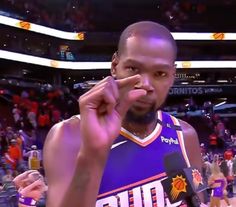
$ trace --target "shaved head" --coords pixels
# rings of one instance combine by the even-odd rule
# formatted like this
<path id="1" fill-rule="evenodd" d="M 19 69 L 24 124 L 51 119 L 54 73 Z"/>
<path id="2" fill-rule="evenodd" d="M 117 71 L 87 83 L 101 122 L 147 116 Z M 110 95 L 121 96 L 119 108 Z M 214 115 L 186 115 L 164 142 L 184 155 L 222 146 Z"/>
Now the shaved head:
<path id="1" fill-rule="evenodd" d="M 168 29 L 162 25 L 155 22 L 149 21 L 142 21 L 130 25 L 123 31 L 120 37 L 118 47 L 118 54 L 122 54 L 125 50 L 126 46 L 126 42 L 128 38 L 135 36 L 137 36 L 145 38 L 152 38 L 161 39 L 166 41 L 170 43 L 173 47 L 173 51 L 175 59 L 176 59 L 177 53 L 177 48 L 176 43 L 173 37 Z"/>

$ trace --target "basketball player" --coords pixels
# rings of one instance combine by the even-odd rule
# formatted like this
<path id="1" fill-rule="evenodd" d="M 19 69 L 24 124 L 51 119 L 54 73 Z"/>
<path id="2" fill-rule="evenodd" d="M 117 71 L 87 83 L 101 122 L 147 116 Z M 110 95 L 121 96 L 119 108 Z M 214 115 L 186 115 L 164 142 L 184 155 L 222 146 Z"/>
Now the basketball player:
<path id="1" fill-rule="evenodd" d="M 120 38 L 117 52 L 112 56 L 111 77 L 105 78 L 79 99 L 80 117 L 76 116 L 55 125 L 48 134 L 44 150 L 44 162 L 48 184 L 47 207 L 102 207 L 106 206 L 113 207 L 125 207 L 132 206 L 136 207 L 165 206 L 179 206 L 179 203 L 171 205 L 165 197 L 160 181 L 165 175 L 163 164 L 163 157 L 168 153 L 175 151 L 181 153 L 188 165 L 201 168 L 200 148 L 196 132 L 190 125 L 167 114 L 160 110 L 167 97 L 170 88 L 173 84 L 176 70 L 175 63 L 177 51 L 175 42 L 169 31 L 163 26 L 153 22 L 145 21 L 132 24 L 125 29 Z"/>

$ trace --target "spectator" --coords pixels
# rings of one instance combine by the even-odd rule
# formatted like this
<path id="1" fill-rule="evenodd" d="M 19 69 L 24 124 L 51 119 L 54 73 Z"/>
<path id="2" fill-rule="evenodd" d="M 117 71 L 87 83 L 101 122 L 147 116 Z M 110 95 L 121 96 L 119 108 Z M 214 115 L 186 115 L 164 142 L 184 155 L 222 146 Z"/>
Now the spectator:
<path id="1" fill-rule="evenodd" d="M 231 135 L 231 141 L 233 146 L 236 146 L 236 133 L 235 133 Z"/>
<path id="2" fill-rule="evenodd" d="M 217 152 L 218 138 L 215 132 L 214 131 L 211 135 L 210 133 L 209 140 L 209 147 L 213 153 L 216 153 Z"/>
<path id="3" fill-rule="evenodd" d="M 233 192 L 235 195 L 236 191 L 236 154 L 233 159 L 233 167 L 232 165 L 233 170 L 234 180 L 233 188 Z"/>
<path id="4" fill-rule="evenodd" d="M 236 154 L 233 159 L 233 172 L 236 177 Z"/>
<path id="5" fill-rule="evenodd" d="M 203 161 L 203 176 L 207 182 L 211 174 L 211 162 L 210 164 L 209 160 L 207 156 L 204 156 Z"/>
<path id="6" fill-rule="evenodd" d="M 3 184 L 6 183 L 12 182 L 14 178 L 13 179 L 12 170 L 8 169 L 7 168 L 6 173 L 2 178 L 2 182 Z"/>
<path id="7" fill-rule="evenodd" d="M 61 122 L 61 114 L 60 110 L 59 110 L 55 107 L 53 107 L 52 112 L 52 123 L 54 124 L 59 122 L 60 120 Z"/>
<path id="8" fill-rule="evenodd" d="M 9 145 L 10 145 L 10 141 L 14 138 L 14 134 L 13 129 L 11 126 L 8 126 L 6 129 L 6 140 L 8 144 Z"/>
<path id="9" fill-rule="evenodd" d="M 209 178 L 208 184 L 212 189 L 212 193 L 210 199 L 210 207 L 220 207 L 220 202 L 223 197 L 226 202 L 229 207 L 230 206 L 229 199 L 228 201 L 226 188 L 227 184 L 227 181 L 224 175 L 221 171 L 218 162 L 217 157 L 214 157 L 211 170 L 212 172 L 211 176 Z"/>
<path id="10" fill-rule="evenodd" d="M 32 135 L 30 135 L 21 129 L 20 131 L 19 129 L 19 133 L 24 143 L 23 151 L 24 150 L 30 149 L 30 148 L 34 143 L 36 139 L 36 137 L 35 137 L 33 132 L 32 131 L 34 131 L 33 129 L 31 132 L 31 134 Z"/>
<path id="11" fill-rule="evenodd" d="M 224 159 L 227 160 L 232 160 L 233 158 L 233 153 L 231 149 L 227 149 L 224 153 Z"/>
<path id="12" fill-rule="evenodd" d="M 0 157 L 4 155 L 4 154 L 8 149 L 8 144 L 6 138 L 4 134 L 1 134 L 0 137 Z"/>
<path id="13" fill-rule="evenodd" d="M 39 114 L 38 121 L 38 126 L 41 128 L 45 128 L 50 126 L 50 118 L 48 113 L 43 112 Z"/>
<path id="14" fill-rule="evenodd" d="M 22 153 L 23 150 L 23 148 L 24 142 L 23 144 L 24 141 L 22 137 L 19 133 L 20 132 L 16 132 L 15 134 L 14 132 L 14 139 L 16 140 L 17 144 L 19 147 Z"/>
<path id="15" fill-rule="evenodd" d="M 14 121 L 16 126 L 18 126 L 19 123 L 21 119 L 21 111 L 18 106 L 19 105 L 15 104 L 13 110 L 12 110 Z"/>
<path id="16" fill-rule="evenodd" d="M 8 153 L 5 155 L 7 159 L 7 163 L 10 164 L 13 170 L 16 170 L 17 166 L 22 159 L 22 155 L 21 150 L 15 139 L 12 139 L 11 141 L 11 145 L 9 146 Z"/>
<path id="17" fill-rule="evenodd" d="M 233 184 L 234 180 L 233 167 L 233 156 L 231 156 L 230 159 L 227 160 L 227 164 L 229 172 L 228 170 L 228 176 L 226 177 L 227 179 L 228 184 L 227 189 L 230 197 L 233 196 Z"/>
<path id="18" fill-rule="evenodd" d="M 29 122 L 35 130 L 37 128 L 36 113 L 33 111 L 28 111 L 27 117 L 29 121 Z"/>
<path id="19" fill-rule="evenodd" d="M 224 175 L 226 177 L 226 179 L 229 174 L 229 169 L 227 163 L 227 161 L 226 160 L 222 158 L 222 159 L 219 164 L 219 168 L 220 166 L 221 171 Z"/>
<path id="20" fill-rule="evenodd" d="M 28 157 L 28 169 L 33 170 L 39 170 L 40 168 L 41 154 L 39 150 L 37 150 L 37 146 L 36 145 L 32 145 L 31 148 L 32 149 L 23 155 L 26 157 Z"/>

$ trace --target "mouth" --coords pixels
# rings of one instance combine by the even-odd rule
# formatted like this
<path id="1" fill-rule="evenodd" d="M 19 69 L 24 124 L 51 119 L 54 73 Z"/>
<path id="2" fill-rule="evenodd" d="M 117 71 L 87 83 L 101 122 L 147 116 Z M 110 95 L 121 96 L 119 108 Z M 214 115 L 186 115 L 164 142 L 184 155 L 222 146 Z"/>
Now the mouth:
<path id="1" fill-rule="evenodd" d="M 150 107 L 154 104 L 150 101 L 146 101 L 148 100 L 139 99 L 141 100 L 137 100 L 134 104 L 136 106 L 147 108 L 148 107 Z"/>

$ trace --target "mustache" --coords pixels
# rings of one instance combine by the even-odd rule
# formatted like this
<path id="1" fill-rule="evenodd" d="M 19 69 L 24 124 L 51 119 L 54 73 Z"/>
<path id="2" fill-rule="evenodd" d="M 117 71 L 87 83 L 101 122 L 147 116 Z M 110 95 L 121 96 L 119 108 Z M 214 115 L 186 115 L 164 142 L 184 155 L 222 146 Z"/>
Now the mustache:
<path id="1" fill-rule="evenodd" d="M 128 122 L 139 124 L 149 124 L 156 120 L 156 115 L 157 109 L 156 111 L 154 106 L 152 106 L 150 110 L 144 114 L 137 114 L 130 109 L 128 111 L 125 118 Z"/>

